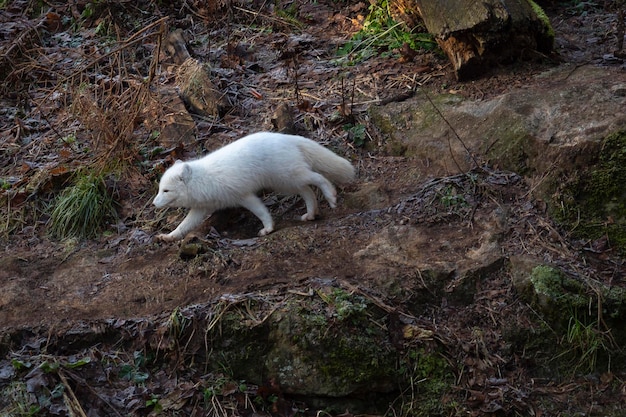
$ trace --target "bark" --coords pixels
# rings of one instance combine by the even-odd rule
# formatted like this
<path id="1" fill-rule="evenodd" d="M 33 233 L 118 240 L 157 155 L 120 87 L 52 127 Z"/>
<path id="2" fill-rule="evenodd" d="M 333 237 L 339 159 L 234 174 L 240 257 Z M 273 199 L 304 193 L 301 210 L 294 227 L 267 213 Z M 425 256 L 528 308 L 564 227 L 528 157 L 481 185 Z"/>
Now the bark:
<path id="1" fill-rule="evenodd" d="M 418 24 L 419 17 L 429 33 L 433 34 L 438 43 L 453 64 L 456 75 L 459 80 L 474 78 L 483 73 L 487 67 L 496 63 L 504 63 L 523 58 L 549 53 L 552 49 L 554 37 L 549 21 L 538 6 L 528 0 L 392 0 L 392 7 L 395 19 L 400 19 L 412 29 Z"/>

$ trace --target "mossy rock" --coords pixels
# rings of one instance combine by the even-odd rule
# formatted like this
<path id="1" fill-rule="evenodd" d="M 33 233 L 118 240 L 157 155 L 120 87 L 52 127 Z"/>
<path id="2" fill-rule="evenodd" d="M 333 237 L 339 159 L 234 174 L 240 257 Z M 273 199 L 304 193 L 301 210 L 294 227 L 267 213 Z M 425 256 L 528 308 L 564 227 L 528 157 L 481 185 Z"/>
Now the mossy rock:
<path id="1" fill-rule="evenodd" d="M 269 336 L 271 349 L 265 359 L 266 375 L 275 380 L 289 392 L 304 395 L 339 397 L 367 392 L 389 393 L 395 390 L 398 382 L 396 366 L 397 352 L 390 342 L 387 333 L 372 321 L 370 314 L 376 314 L 362 297 L 351 295 L 338 288 L 325 294 L 320 293 L 325 300 L 313 299 L 305 303 L 293 303 L 273 315 Z"/>
<path id="2" fill-rule="evenodd" d="M 536 2 L 532 0 L 527 0 L 536 15 L 545 27 L 545 33 L 537 40 L 539 44 L 538 49 L 543 51 L 548 50 L 552 50 L 554 45 L 555 33 L 548 16 L 547 15 L 541 6 L 539 6 Z"/>
<path id="3" fill-rule="evenodd" d="M 258 325 L 247 322 L 244 314 L 240 314 L 238 309 L 234 309 L 223 314 L 218 323 L 206 336 L 206 341 L 210 344 L 211 350 L 206 360 L 211 366 L 213 371 L 227 372 L 229 374 L 248 381 L 252 381 L 259 384 L 263 383 L 263 365 L 259 359 L 265 356 L 269 350 L 268 341 L 268 328 L 267 324 Z"/>
<path id="4" fill-rule="evenodd" d="M 602 143 L 596 163 L 588 168 L 578 173 L 569 173 L 572 179 L 554 193 L 559 197 L 554 199 L 551 211 L 553 216 L 566 228 L 571 230 L 575 237 L 588 240 L 596 240 L 605 237 L 609 245 L 622 255 L 626 255 L 626 189 L 624 185 L 626 181 L 626 131 L 619 131 L 605 138 Z"/>
<path id="5" fill-rule="evenodd" d="M 431 159 L 440 158 L 442 149 L 439 145 L 435 146 L 431 143 L 415 137 L 411 134 L 407 134 L 407 129 L 418 132 L 437 131 L 441 130 L 441 115 L 437 109 L 444 109 L 460 104 L 463 100 L 461 96 L 450 94 L 439 94 L 434 96 L 429 100 L 424 99 L 420 92 L 416 100 L 396 104 L 400 108 L 371 106 L 367 111 L 372 122 L 386 139 L 382 145 L 386 154 L 393 156 L 413 157 Z"/>
<path id="6" fill-rule="evenodd" d="M 625 332 L 626 328 L 622 324 L 624 315 L 626 315 L 626 289 L 620 287 L 610 286 L 596 281 L 590 282 L 573 278 L 569 276 L 557 267 L 529 261 L 514 260 L 513 264 L 514 284 L 524 299 L 536 309 L 549 323 L 553 328 L 566 328 L 571 317 L 589 317 L 589 320 L 596 320 L 599 312 L 602 316 L 602 321 L 619 332 Z"/>
<path id="7" fill-rule="evenodd" d="M 262 385 L 269 381 L 283 393 L 306 399 L 307 404 L 322 404 L 329 413 L 360 410 L 384 413 L 397 398 L 411 386 L 411 381 L 420 381 L 411 390 L 413 416 L 447 415 L 445 397 L 453 397 L 454 373 L 444 355 L 444 348 L 430 337 L 424 338 L 405 331 L 398 341 L 397 333 L 406 324 L 371 302 L 369 298 L 332 286 L 321 286 L 310 296 L 293 296 L 274 306 L 259 300 L 242 305 L 227 305 L 227 310 L 217 314 L 214 326 L 201 335 L 197 331 L 195 343 L 207 346 L 206 356 L 200 355 L 195 360 L 207 364 L 209 370 L 228 374 L 232 379 Z"/>
<path id="8" fill-rule="evenodd" d="M 626 314 L 626 290 L 619 287 L 611 287 L 590 279 L 577 279 L 568 275 L 558 268 L 540 263 L 525 258 L 513 258 L 511 266 L 514 284 L 519 293 L 538 315 L 535 324 L 523 329 L 512 328 L 505 330 L 504 337 L 514 346 L 522 347 L 526 354 L 540 364 L 538 371 L 548 377 L 551 372 L 562 374 L 602 371 L 626 362 L 626 355 L 618 348 L 626 341 L 626 330 L 623 319 Z"/>
<path id="9" fill-rule="evenodd" d="M 558 269 L 545 265 L 538 265 L 532 271 L 530 278 L 530 282 L 534 291 L 534 304 L 539 306 L 546 315 L 551 317 L 558 318 L 569 313 L 583 309 L 589 305 L 589 298 L 585 293 L 585 288 L 583 284 L 575 280 L 568 277 Z"/>

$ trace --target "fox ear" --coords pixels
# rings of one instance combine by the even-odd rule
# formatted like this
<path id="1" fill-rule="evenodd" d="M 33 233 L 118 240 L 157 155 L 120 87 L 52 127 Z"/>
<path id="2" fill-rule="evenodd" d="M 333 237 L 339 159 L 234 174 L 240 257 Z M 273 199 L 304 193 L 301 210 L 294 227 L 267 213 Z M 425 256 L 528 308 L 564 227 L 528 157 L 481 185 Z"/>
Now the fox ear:
<path id="1" fill-rule="evenodd" d="M 184 162 L 179 159 L 177 159 L 176 161 L 175 159 L 174 165 Z"/>
<path id="2" fill-rule="evenodd" d="M 182 182 L 186 183 L 191 179 L 192 175 L 192 171 L 189 165 L 184 163 L 183 164 L 182 169 L 179 176 Z"/>

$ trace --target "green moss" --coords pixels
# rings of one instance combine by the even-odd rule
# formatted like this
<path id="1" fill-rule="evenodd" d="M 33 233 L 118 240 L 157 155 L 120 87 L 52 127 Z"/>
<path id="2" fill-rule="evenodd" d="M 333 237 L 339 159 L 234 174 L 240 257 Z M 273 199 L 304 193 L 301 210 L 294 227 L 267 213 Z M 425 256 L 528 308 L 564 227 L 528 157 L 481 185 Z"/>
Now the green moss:
<path id="1" fill-rule="evenodd" d="M 562 315 L 563 311 L 571 312 L 588 306 L 589 301 L 589 297 L 585 295 L 585 288 L 581 283 L 566 276 L 558 269 L 544 265 L 539 265 L 533 269 L 530 280 L 533 286 L 535 294 L 539 303 L 545 309 L 549 308 L 547 312 L 553 311 L 556 316 Z"/>
<path id="2" fill-rule="evenodd" d="M 442 117 L 437 109 L 445 109 L 462 102 L 463 98 L 458 95 L 441 93 L 431 97 L 432 103 L 424 98 L 424 93 L 418 92 L 418 97 L 425 99 L 417 103 L 413 102 L 394 104 L 380 107 L 372 106 L 368 109 L 370 119 L 386 139 L 384 147 L 387 153 L 394 156 L 422 156 L 423 150 L 410 145 L 416 139 L 414 134 L 407 133 L 408 128 L 416 132 L 427 132 L 438 126 Z"/>
<path id="3" fill-rule="evenodd" d="M 402 393 L 402 403 L 393 405 L 405 415 L 429 416 L 450 414 L 450 388 L 454 383 L 454 376 L 437 343 L 417 340 L 407 353 L 401 353 L 390 339 L 389 315 L 363 296 L 337 287 L 322 287 L 311 297 L 292 297 L 271 310 L 271 314 L 262 320 L 251 318 L 259 308 L 267 312 L 262 303 L 250 302 L 244 306 L 225 303 L 217 306 L 212 324 L 202 337 L 202 341 L 208 348 L 207 357 L 203 358 L 209 369 L 227 375 L 232 379 L 261 384 L 271 379 L 287 393 L 324 399 L 325 409 L 340 413 L 347 409 L 378 410 L 381 414 L 388 410 L 392 402 Z"/>
<path id="4" fill-rule="evenodd" d="M 414 416 L 429 416 L 454 415 L 455 401 L 444 400 L 450 395 L 450 388 L 454 386 L 455 378 L 449 363 L 438 351 L 422 346 L 410 349 L 405 356 L 401 368 L 406 380 L 411 382 L 407 385 L 412 388 L 403 399 L 401 415 Z"/>
<path id="5" fill-rule="evenodd" d="M 595 318 L 598 311 L 598 300 L 600 300 L 602 319 L 608 324 L 617 324 L 621 326 L 621 319 L 626 312 L 626 289 L 608 285 L 594 281 L 592 285 L 569 278 L 558 269 L 545 265 L 539 265 L 533 269 L 530 279 L 535 294 L 544 311 L 556 310 L 558 316 L 567 318 L 561 312 L 568 311 L 574 313 L 592 311 Z"/>
<path id="6" fill-rule="evenodd" d="M 517 345 L 522 346 L 525 352 L 548 370 L 567 375 L 579 372 L 592 372 L 598 370 L 604 370 L 610 365 L 623 364 L 626 359 L 623 352 L 614 349 L 615 346 L 620 346 L 624 343 L 623 317 L 626 312 L 626 292 L 623 288 L 608 286 L 597 281 L 577 280 L 569 277 L 557 268 L 545 265 L 538 265 L 532 269 L 530 280 L 534 296 L 531 302 L 546 322 L 539 322 L 535 330 L 542 334 L 539 338 L 531 336 L 521 343 L 515 341 L 517 329 L 511 329 L 506 337 Z"/>
<path id="7" fill-rule="evenodd" d="M 385 347 L 374 343 L 372 337 L 381 335 L 369 335 L 353 333 L 344 335 L 333 334 L 331 338 L 326 337 L 320 340 L 320 346 L 326 353 L 320 362 L 320 369 L 326 378 L 337 381 L 343 384 L 369 384 L 381 378 L 389 378 L 395 368 L 395 363 L 391 356 L 384 353 Z"/>
<path id="8" fill-rule="evenodd" d="M 551 213 L 561 224 L 570 229 L 577 238 L 592 240 L 607 237 L 610 245 L 623 255 L 626 255 L 626 189 L 624 185 L 626 181 L 626 131 L 620 131 L 609 136 L 604 140 L 596 164 L 581 172 L 576 175 L 572 174 L 568 184 L 556 192 L 557 197 L 552 206 Z"/>
<path id="9" fill-rule="evenodd" d="M 626 289 L 619 287 L 615 287 L 601 286 L 600 290 L 600 294 L 603 300 L 603 313 L 607 319 L 621 321 L 626 309 Z"/>
<path id="10" fill-rule="evenodd" d="M 335 288 L 324 288 L 317 291 L 318 296 L 311 299 L 292 300 L 272 317 L 269 339 L 271 350 L 267 356 L 265 375 L 286 386 L 294 387 L 298 392 L 335 397 L 340 397 L 363 392 L 391 392 L 397 388 L 397 352 L 390 343 L 387 332 L 376 323 L 384 323 L 386 318 L 377 312 L 362 296 Z"/>
<path id="11" fill-rule="evenodd" d="M 318 294 L 322 300 L 328 304 L 333 310 L 333 316 L 337 317 L 340 320 L 344 320 L 353 317 L 357 317 L 364 313 L 367 307 L 367 301 L 362 296 L 349 293 L 341 289 L 337 288 L 332 290 L 329 294 L 320 291 Z"/>
<path id="12" fill-rule="evenodd" d="M 298 315 L 300 319 L 296 325 L 301 328 L 300 348 L 306 349 L 309 363 L 317 363 L 316 368 L 320 370 L 323 378 L 334 384 L 343 385 L 336 388 L 339 392 L 346 391 L 346 386 L 368 384 L 381 378 L 388 379 L 394 373 L 395 365 L 394 355 L 389 354 L 392 349 L 388 346 L 387 335 L 371 321 L 364 311 L 369 306 L 363 297 L 335 288 L 328 294 L 321 297 L 327 306 L 300 306 Z M 326 320 L 321 320 L 320 311 L 326 312 Z M 305 307 L 314 307 L 312 310 Z"/>
<path id="13" fill-rule="evenodd" d="M 546 35 L 549 39 L 550 47 L 551 50 L 555 37 L 555 33 L 548 16 L 542 8 L 536 3 L 532 0 L 527 0 L 534 12 L 541 21 L 546 29 Z"/>
<path id="14" fill-rule="evenodd" d="M 253 381 L 260 384 L 263 380 L 263 364 L 258 360 L 266 354 L 268 349 L 267 340 L 268 327 L 264 325 L 255 326 L 247 320 L 247 316 L 237 308 L 233 308 L 233 310 L 225 312 L 221 317 L 218 324 L 207 332 L 206 339 L 209 344 L 209 355 L 206 360 L 209 367 L 215 371 L 227 371 L 228 375 Z"/>
<path id="15" fill-rule="evenodd" d="M 486 147 L 485 151 L 487 157 L 491 160 L 495 161 L 504 168 L 515 172 L 522 175 L 529 174 L 529 169 L 528 162 L 533 152 L 537 145 L 527 134 L 521 124 L 521 120 L 516 119 L 502 114 L 503 119 L 500 123 L 496 124 L 492 130 L 488 132 L 488 139 L 484 142 Z"/>

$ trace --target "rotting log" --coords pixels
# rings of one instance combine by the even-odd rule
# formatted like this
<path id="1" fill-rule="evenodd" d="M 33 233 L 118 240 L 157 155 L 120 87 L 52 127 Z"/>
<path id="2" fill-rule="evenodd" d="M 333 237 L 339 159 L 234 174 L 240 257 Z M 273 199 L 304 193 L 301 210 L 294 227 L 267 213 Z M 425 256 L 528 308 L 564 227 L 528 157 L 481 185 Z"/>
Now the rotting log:
<path id="1" fill-rule="evenodd" d="M 553 49 L 554 35 L 549 20 L 540 7 L 530 0 L 392 0 L 391 8 L 395 18 L 404 22 L 412 29 L 422 21 L 428 32 L 432 34 L 453 65 L 457 79 L 466 80 L 480 76 L 491 64 L 511 62 L 515 60 L 549 53 Z"/>

